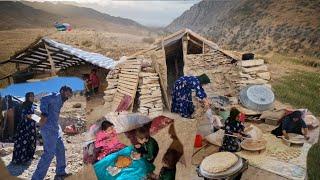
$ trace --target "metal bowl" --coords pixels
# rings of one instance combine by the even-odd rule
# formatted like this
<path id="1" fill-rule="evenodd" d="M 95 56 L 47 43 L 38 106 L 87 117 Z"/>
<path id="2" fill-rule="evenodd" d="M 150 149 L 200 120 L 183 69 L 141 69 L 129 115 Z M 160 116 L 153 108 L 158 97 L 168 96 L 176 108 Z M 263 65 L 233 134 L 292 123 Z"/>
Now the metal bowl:
<path id="1" fill-rule="evenodd" d="M 240 100 L 241 104 L 245 106 L 247 108 L 256 111 L 263 111 L 271 109 L 275 100 L 275 98 L 274 94 L 271 89 L 266 86 L 262 85 L 250 85 L 252 86 L 248 86 L 240 91 Z"/>

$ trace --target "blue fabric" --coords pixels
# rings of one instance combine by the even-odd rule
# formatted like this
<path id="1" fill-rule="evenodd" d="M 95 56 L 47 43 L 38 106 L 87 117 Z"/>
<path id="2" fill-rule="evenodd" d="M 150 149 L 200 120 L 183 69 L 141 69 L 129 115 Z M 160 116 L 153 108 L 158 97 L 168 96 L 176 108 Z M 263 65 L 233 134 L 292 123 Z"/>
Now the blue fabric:
<path id="1" fill-rule="evenodd" d="M 3 89 L 0 89 L 0 94 L 2 97 L 8 95 L 24 97 L 27 92 L 34 92 L 35 95 L 45 93 L 55 92 L 59 91 L 62 86 L 66 85 L 72 88 L 73 91 L 80 91 L 84 90 L 84 81 L 79 78 L 75 77 L 53 77 L 55 78 L 51 78 L 48 80 L 43 80 L 35 82 L 19 83 L 10 85 Z"/>
<path id="2" fill-rule="evenodd" d="M 133 151 L 133 146 L 129 146 L 117 152 L 110 154 L 98 162 L 93 166 L 98 180 L 132 180 L 138 180 L 145 179 L 148 174 L 154 171 L 155 167 L 153 164 L 149 163 L 146 159 L 142 158 L 138 160 L 133 160 L 131 165 L 127 168 L 123 168 L 117 175 L 113 176 L 112 177 L 106 169 L 110 166 L 114 167 L 115 163 L 116 160 L 118 156 L 130 156 L 132 151 Z"/>
<path id="3" fill-rule="evenodd" d="M 175 82 L 174 87 L 172 93 L 172 104 L 171 111 L 177 113 L 179 113 L 182 117 L 189 118 L 190 118 L 194 111 L 194 106 L 192 100 L 192 91 L 194 90 L 196 94 L 196 98 L 197 97 L 202 100 L 203 99 L 207 97 L 207 96 L 199 81 L 197 77 L 191 76 L 182 76 Z"/>
<path id="4" fill-rule="evenodd" d="M 63 103 L 60 93 L 53 93 L 51 94 L 41 98 L 40 110 L 41 110 L 42 115 L 43 115 L 47 117 L 47 121 L 46 122 L 41 129 L 42 130 L 48 130 L 59 131 L 59 125 L 58 123 L 61 107 L 62 109 Z"/>
<path id="5" fill-rule="evenodd" d="M 56 168 L 56 174 L 58 175 L 62 175 L 66 173 L 65 170 L 66 166 L 65 157 L 65 149 L 63 141 L 61 137 L 60 136 L 58 131 L 48 130 L 41 130 L 41 134 L 43 139 L 44 145 L 44 152 L 37 166 L 37 168 L 32 177 L 32 180 L 41 180 L 45 177 L 52 160 L 56 155 L 56 163 L 57 161 Z"/>

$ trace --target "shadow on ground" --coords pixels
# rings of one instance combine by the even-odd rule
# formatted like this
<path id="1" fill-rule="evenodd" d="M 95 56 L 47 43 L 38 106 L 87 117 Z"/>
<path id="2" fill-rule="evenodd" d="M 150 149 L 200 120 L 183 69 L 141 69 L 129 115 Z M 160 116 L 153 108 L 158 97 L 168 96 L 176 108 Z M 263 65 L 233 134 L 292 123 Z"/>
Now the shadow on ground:
<path id="1" fill-rule="evenodd" d="M 18 165 L 11 162 L 7 167 L 8 170 L 12 176 L 17 176 L 21 175 L 24 171 L 28 169 L 31 164 L 31 161 L 27 163 L 22 165 Z"/>

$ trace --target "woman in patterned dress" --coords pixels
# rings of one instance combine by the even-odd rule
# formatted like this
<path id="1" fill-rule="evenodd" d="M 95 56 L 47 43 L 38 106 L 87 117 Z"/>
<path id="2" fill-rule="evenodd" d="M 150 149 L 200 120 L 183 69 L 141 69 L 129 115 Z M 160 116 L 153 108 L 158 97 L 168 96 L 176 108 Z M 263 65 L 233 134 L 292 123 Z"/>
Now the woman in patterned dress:
<path id="1" fill-rule="evenodd" d="M 31 115 L 34 114 L 34 108 L 33 104 L 34 100 L 34 93 L 32 92 L 28 92 L 25 97 L 25 102 L 23 102 L 22 109 L 22 121 L 18 124 L 17 131 L 14 142 L 14 149 L 13 153 L 12 162 L 16 164 L 22 164 L 27 163 L 31 160 L 32 160 L 35 152 L 36 146 L 36 123 L 35 121 L 31 119 Z"/>
<path id="2" fill-rule="evenodd" d="M 196 94 L 196 97 L 200 99 L 205 105 L 207 107 L 208 107 L 210 103 L 207 99 L 207 96 L 202 86 L 203 85 L 210 83 L 210 80 L 206 74 L 202 74 L 201 76 L 183 76 L 181 77 L 175 82 L 174 87 L 172 91 L 172 100 L 171 111 L 177 113 L 178 113 L 183 117 L 188 118 L 192 118 L 192 115 L 194 111 L 194 106 L 192 100 L 192 91 L 194 90 Z"/>
<path id="3" fill-rule="evenodd" d="M 246 136 L 248 136 L 244 134 L 244 130 L 245 128 L 241 121 L 240 120 L 240 112 L 238 109 L 234 108 L 232 108 L 230 112 L 230 117 L 226 120 L 225 125 L 225 134 L 232 135 L 234 135 L 233 136 L 229 136 L 225 135 L 223 139 L 223 143 L 221 147 L 220 146 L 220 151 L 236 152 L 240 150 L 240 146 L 239 145 L 242 137 Z M 232 137 L 234 136 L 238 136 L 236 137 Z"/>

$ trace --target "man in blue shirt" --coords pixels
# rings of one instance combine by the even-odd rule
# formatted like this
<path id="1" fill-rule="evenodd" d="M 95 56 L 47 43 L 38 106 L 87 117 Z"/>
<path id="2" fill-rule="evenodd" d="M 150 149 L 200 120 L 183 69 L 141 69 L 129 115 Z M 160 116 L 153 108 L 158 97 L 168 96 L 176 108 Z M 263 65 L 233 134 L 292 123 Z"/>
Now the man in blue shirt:
<path id="1" fill-rule="evenodd" d="M 47 171 L 54 156 L 56 156 L 56 174 L 55 179 L 62 179 L 68 175 L 65 170 L 66 166 L 65 155 L 65 149 L 61 134 L 60 132 L 61 130 L 60 126 L 58 122 L 60 114 L 60 111 L 65 101 L 72 96 L 72 90 L 69 86 L 64 86 L 60 88 L 60 93 L 53 93 L 42 98 L 41 97 L 40 111 L 41 109 L 40 132 L 43 138 L 44 146 L 44 152 L 37 166 L 37 168 L 32 177 L 32 180 L 43 180 L 46 175 Z"/>

